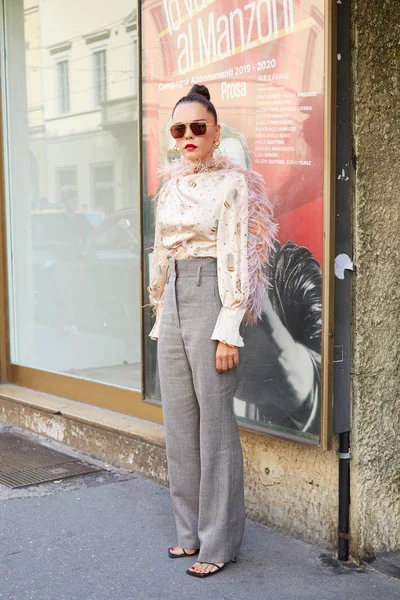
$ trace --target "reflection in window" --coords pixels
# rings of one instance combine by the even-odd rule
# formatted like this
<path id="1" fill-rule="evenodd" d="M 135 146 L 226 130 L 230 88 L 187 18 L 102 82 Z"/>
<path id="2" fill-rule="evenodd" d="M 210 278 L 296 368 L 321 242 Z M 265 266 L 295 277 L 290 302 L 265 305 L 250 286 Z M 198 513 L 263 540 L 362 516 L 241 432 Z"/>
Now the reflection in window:
<path id="1" fill-rule="evenodd" d="M 132 251 L 139 255 L 139 242 L 137 238 L 137 229 L 136 225 L 138 218 L 137 210 L 133 209 L 126 209 L 116 213 L 111 217 L 106 220 L 106 222 L 93 231 L 87 240 L 86 247 L 90 250 L 123 250 Z"/>
<path id="2" fill-rule="evenodd" d="M 94 82 L 94 98 L 95 106 L 99 106 L 102 102 L 103 104 L 107 99 L 107 75 L 106 54 L 106 50 L 101 50 L 93 53 Z"/>
<path id="3" fill-rule="evenodd" d="M 65 198 L 73 195 L 77 196 L 77 172 L 76 167 L 68 167 L 64 168 L 59 168 L 57 171 L 57 185 L 58 199 L 60 203 L 64 202 Z"/>
<path id="4" fill-rule="evenodd" d="M 93 189 L 94 207 L 108 213 L 112 213 L 114 209 L 114 169 L 113 164 L 105 164 L 101 165 L 92 165 Z"/>
<path id="5" fill-rule="evenodd" d="M 55 0 L 31 3 L 23 0 L 0 0 L 4 5 L 5 31 L 0 27 L 1 44 L 6 44 L 7 52 L 0 66 L 0 79 L 5 82 L 5 99 L 8 137 L 5 147 L 10 167 L 6 196 L 8 236 L 10 328 L 10 358 L 16 364 L 134 389 L 141 388 L 139 223 L 137 192 L 138 155 L 136 99 L 125 100 L 132 95 L 131 79 L 134 27 L 128 31 L 126 23 L 133 9 L 125 0 L 68 0 Z M 92 107 L 107 100 L 112 97 L 112 110 L 107 119 Z M 61 23 L 60 16 L 68 4 L 69 13 Z M 106 76 L 109 66 L 114 77 Z M 79 14 L 79 19 L 67 18 Z"/>
<path id="6" fill-rule="evenodd" d="M 60 113 L 66 113 L 70 111 L 69 102 L 69 81 L 68 64 L 68 60 L 64 60 L 57 63 L 57 82 L 58 88 L 59 110 Z"/>
<path id="7" fill-rule="evenodd" d="M 138 56 L 137 39 L 133 39 L 133 52 L 132 56 L 133 60 L 132 78 L 133 92 L 134 95 L 137 95 L 137 72 Z"/>

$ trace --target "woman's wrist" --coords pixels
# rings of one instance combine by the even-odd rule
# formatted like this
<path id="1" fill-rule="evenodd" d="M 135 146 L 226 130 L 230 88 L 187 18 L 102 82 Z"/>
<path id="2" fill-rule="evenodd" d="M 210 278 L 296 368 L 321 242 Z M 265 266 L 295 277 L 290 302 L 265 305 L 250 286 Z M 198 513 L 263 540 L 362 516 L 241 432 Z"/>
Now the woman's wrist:
<path id="1" fill-rule="evenodd" d="M 220 340 L 220 342 L 230 347 L 236 348 L 238 346 L 231 344 L 230 344 L 223 340 Z"/>
<path id="2" fill-rule="evenodd" d="M 226 344 L 230 344 L 236 348 L 244 345 L 243 340 L 240 334 L 240 326 L 246 309 L 242 306 L 233 309 L 222 306 L 219 313 L 211 338 L 215 340 L 221 341 Z"/>

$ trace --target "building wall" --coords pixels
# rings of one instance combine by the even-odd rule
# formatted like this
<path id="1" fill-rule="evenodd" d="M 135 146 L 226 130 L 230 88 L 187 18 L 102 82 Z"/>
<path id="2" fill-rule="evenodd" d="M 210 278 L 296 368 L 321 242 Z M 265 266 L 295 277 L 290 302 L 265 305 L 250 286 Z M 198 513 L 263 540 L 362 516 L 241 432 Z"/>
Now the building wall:
<path id="1" fill-rule="evenodd" d="M 356 165 L 353 175 L 354 188 L 353 201 L 353 256 L 356 267 L 353 288 L 352 341 L 352 402 L 351 539 L 353 554 L 361 556 L 378 551 L 400 548 L 400 378 L 399 362 L 400 338 L 400 271 L 399 248 L 400 226 L 400 44 L 400 3 L 387 0 L 356 0 L 353 4 L 353 130 Z"/>
<path id="2" fill-rule="evenodd" d="M 338 462 L 335 450 L 337 439 L 333 440 L 333 450 L 324 451 L 317 447 L 288 440 L 273 436 L 268 436 L 242 431 L 241 438 L 244 456 L 245 478 L 245 495 L 247 515 L 252 519 L 271 527 L 276 527 L 285 533 L 326 548 L 334 548 L 337 542 L 338 480 Z"/>

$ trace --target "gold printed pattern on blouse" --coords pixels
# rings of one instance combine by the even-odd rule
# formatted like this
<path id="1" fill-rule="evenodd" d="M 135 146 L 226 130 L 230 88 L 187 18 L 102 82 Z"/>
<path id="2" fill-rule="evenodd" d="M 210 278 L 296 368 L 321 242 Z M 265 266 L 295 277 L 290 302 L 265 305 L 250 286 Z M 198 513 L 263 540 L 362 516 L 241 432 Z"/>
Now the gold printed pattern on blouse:
<path id="1" fill-rule="evenodd" d="M 169 251 L 178 249 L 181 246 L 183 242 L 182 240 L 174 240 L 173 238 L 168 242 L 170 243 L 166 243 L 166 241 L 163 237 L 161 241 L 164 250 Z"/>
<path id="2" fill-rule="evenodd" d="M 211 232 L 216 233 L 218 229 L 218 219 L 215 219 L 214 223 L 212 227 L 210 227 Z"/>
<path id="3" fill-rule="evenodd" d="M 240 237 L 241 233 L 241 225 L 240 221 L 238 221 L 236 227 L 236 232 L 239 237 Z"/>
<path id="4" fill-rule="evenodd" d="M 231 205 L 230 204 L 227 199 L 226 201 L 225 199 L 224 204 L 224 205 L 226 208 L 230 208 Z"/>
<path id="5" fill-rule="evenodd" d="M 226 259 L 227 266 L 227 270 L 232 273 L 235 269 L 235 262 L 234 257 L 232 253 L 228 253 Z"/>

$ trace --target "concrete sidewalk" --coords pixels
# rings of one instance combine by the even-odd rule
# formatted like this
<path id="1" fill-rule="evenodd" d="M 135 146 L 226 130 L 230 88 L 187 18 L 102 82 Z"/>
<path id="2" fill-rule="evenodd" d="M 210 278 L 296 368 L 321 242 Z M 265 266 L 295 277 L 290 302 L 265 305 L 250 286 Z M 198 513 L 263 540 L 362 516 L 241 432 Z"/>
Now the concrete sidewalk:
<path id="1" fill-rule="evenodd" d="M 188 577 L 185 572 L 192 562 L 191 558 L 172 560 L 167 557 L 167 547 L 176 543 L 174 526 L 168 489 L 142 478 L 118 469 L 13 491 L 0 485 L 0 598 L 6 600 L 167 600 L 171 599 L 192 600 L 208 599 L 217 600 L 292 600 L 331 600 L 342 597 L 354 600 L 394 600 L 400 596 L 400 581 L 380 573 L 369 566 L 339 565 L 330 554 L 308 544 L 287 537 L 273 530 L 247 521 L 243 546 L 237 563 L 228 565 L 223 572 L 204 580 Z M 53 448 L 72 453 L 58 444 L 47 443 Z"/>

